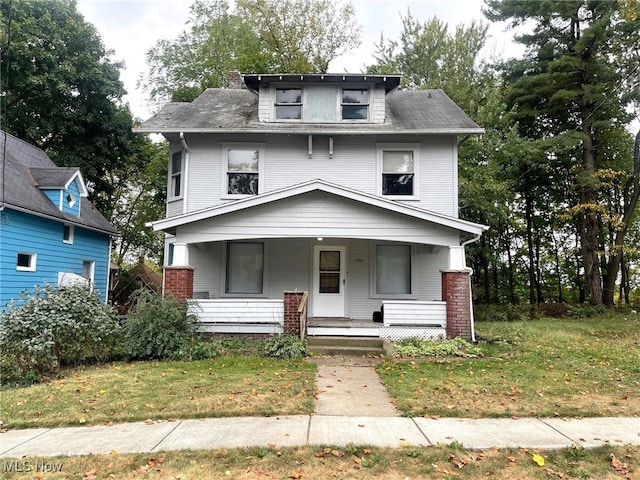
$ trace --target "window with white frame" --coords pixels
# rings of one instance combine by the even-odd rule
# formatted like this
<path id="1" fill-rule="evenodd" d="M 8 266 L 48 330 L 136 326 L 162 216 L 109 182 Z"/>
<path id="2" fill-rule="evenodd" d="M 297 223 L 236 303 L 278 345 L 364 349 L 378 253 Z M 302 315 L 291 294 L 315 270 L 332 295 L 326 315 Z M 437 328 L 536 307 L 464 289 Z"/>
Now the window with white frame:
<path id="1" fill-rule="evenodd" d="M 418 148 L 414 146 L 378 146 L 379 190 L 380 194 L 386 196 L 393 196 L 399 198 L 417 198 L 418 194 L 417 172 L 418 160 Z"/>
<path id="2" fill-rule="evenodd" d="M 275 118 L 278 120 L 300 120 L 302 117 L 302 88 L 276 88 L 275 93 Z"/>
<path id="3" fill-rule="evenodd" d="M 263 294 L 264 254 L 264 242 L 227 242 L 226 263 L 226 278 L 225 293 L 230 294 Z"/>
<path id="4" fill-rule="evenodd" d="M 412 249 L 410 245 L 400 244 L 377 244 L 375 247 L 375 295 L 410 295 L 412 292 Z"/>
<path id="5" fill-rule="evenodd" d="M 225 162 L 226 168 L 226 177 L 225 195 L 237 196 L 256 195 L 260 192 L 260 175 L 262 150 L 258 148 L 229 147 L 225 148 L 226 156 Z"/>
<path id="6" fill-rule="evenodd" d="M 74 226 L 65 224 L 63 227 L 63 242 L 67 244 L 73 244 L 74 238 Z"/>
<path id="7" fill-rule="evenodd" d="M 368 120 L 369 100 L 369 89 L 342 89 L 342 99 L 341 103 L 342 111 L 342 120 Z"/>
<path id="8" fill-rule="evenodd" d="M 23 252 L 18 252 L 17 255 L 16 266 L 16 270 L 21 271 L 36 271 L 36 264 L 37 256 L 35 253 Z"/>
<path id="9" fill-rule="evenodd" d="M 170 184 L 169 189 L 170 197 L 177 198 L 182 196 L 183 163 L 182 152 L 180 151 L 172 154 L 171 158 L 170 171 Z"/>
<path id="10" fill-rule="evenodd" d="M 73 193 L 71 192 L 69 192 L 66 197 L 67 205 L 68 203 L 69 208 L 73 208 L 76 203 L 76 199 Z"/>
<path id="11" fill-rule="evenodd" d="M 95 268 L 95 261 L 83 260 L 83 266 L 82 277 L 86 279 L 89 283 L 90 288 L 92 289 L 94 284 Z"/>

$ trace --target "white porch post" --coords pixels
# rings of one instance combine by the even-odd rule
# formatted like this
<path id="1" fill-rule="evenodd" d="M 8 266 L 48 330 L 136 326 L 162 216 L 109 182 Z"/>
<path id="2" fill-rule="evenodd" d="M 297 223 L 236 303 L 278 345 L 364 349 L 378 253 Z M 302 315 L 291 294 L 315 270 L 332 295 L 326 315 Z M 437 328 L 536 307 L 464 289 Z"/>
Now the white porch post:
<path id="1" fill-rule="evenodd" d="M 173 256 L 171 266 L 189 266 L 188 244 L 184 243 L 173 243 Z"/>

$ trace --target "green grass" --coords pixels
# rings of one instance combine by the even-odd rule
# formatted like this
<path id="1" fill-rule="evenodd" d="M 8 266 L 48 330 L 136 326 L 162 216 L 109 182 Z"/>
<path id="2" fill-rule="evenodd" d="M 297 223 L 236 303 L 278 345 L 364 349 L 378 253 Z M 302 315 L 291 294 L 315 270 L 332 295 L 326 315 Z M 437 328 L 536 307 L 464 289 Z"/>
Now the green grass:
<path id="1" fill-rule="evenodd" d="M 440 359 L 386 360 L 377 370 L 402 413 L 408 416 L 497 417 L 526 416 L 640 416 L 640 398 L 637 393 L 640 388 L 640 315 L 625 316 L 608 314 L 587 319 L 544 319 L 510 323 L 502 322 L 485 322 L 476 325 L 477 332 L 484 338 L 493 339 L 494 343 L 484 345 L 485 357 L 470 359 L 452 358 Z"/>
<path id="2" fill-rule="evenodd" d="M 391 449 L 354 447 L 256 448 L 225 450 L 160 452 L 152 454 L 126 454 L 14 459 L 3 459 L 0 478 L 13 479 L 45 478 L 50 480 L 77 479 L 95 480 L 105 478 L 132 479 L 219 479 L 223 478 L 312 479 L 328 479 L 332 478 L 360 480 L 381 479 L 454 479 L 479 480 L 489 478 L 517 480 L 558 478 L 610 480 L 624 478 L 638 478 L 640 466 L 640 446 L 603 447 L 591 450 L 584 450 L 572 448 L 554 451 L 504 450 L 468 451 L 458 445 L 437 447 L 411 447 Z M 6 471 L 14 465 L 24 466 L 25 461 L 33 467 L 47 465 L 49 469 L 62 468 L 62 472 L 48 473 Z M 533 461 L 533 454 L 542 455 L 545 464 L 540 466 Z"/>
<path id="3" fill-rule="evenodd" d="M 28 387 L 4 389 L 1 393 L 0 417 L 8 428 L 50 427 L 166 419 L 242 416 L 262 416 L 282 414 L 307 414 L 313 412 L 313 397 L 315 393 L 315 366 L 300 360 L 285 361 L 253 356 L 232 356 L 192 362 L 149 362 L 119 363 L 94 367 L 71 369 L 58 379 Z"/>

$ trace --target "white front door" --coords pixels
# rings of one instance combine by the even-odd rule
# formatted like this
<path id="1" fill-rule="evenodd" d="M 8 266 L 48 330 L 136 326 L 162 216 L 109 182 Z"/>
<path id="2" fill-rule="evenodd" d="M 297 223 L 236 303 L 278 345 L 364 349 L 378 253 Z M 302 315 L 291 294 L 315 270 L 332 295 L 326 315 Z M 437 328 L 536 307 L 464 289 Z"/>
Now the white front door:
<path id="1" fill-rule="evenodd" d="M 345 272 L 346 258 L 346 247 L 319 246 L 315 246 L 314 251 L 314 269 L 312 307 L 313 317 L 345 317 L 345 303 L 346 277 Z"/>

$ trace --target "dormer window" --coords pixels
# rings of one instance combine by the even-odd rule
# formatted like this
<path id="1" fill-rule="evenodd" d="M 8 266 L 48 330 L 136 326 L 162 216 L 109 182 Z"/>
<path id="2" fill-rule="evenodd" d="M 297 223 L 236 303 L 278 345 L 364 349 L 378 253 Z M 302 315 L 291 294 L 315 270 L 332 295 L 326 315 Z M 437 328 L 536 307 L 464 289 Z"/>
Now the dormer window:
<path id="1" fill-rule="evenodd" d="M 369 91 L 366 89 L 342 89 L 342 120 L 368 120 L 369 98 Z"/>
<path id="2" fill-rule="evenodd" d="M 69 192 L 66 197 L 67 205 L 68 203 L 69 208 L 73 208 L 76 202 L 76 199 L 73 193 Z"/>
<path id="3" fill-rule="evenodd" d="M 300 120 L 302 117 L 302 88 L 277 88 L 276 93 L 275 112 L 277 120 Z"/>

